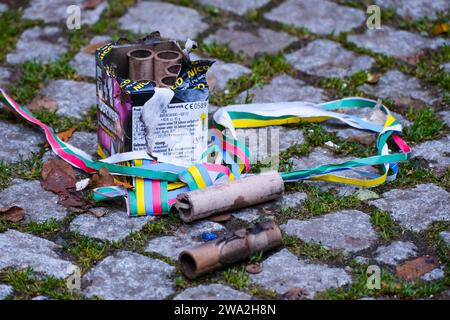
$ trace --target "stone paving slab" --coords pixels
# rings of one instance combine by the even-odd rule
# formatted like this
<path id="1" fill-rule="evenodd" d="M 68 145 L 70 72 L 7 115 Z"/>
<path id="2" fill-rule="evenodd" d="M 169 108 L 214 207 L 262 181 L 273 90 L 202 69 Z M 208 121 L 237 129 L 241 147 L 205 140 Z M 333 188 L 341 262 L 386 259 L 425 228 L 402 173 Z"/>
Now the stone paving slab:
<path id="1" fill-rule="evenodd" d="M 427 228 L 433 221 L 450 221 L 450 194 L 438 186 L 429 183 L 427 184 L 419 184 L 413 188 L 403 189 L 395 189 L 384 193 L 381 198 L 373 201 L 369 201 L 369 205 L 373 205 L 382 210 L 390 212 L 394 220 L 398 221 L 403 227 L 417 231 L 421 231 Z"/>
<path id="2" fill-rule="evenodd" d="M 441 11 L 444 12 L 448 12 L 450 9 L 450 2 L 446 0 L 435 0 L 431 1 L 425 0 L 376 0 L 375 3 L 380 6 L 387 8 L 395 8 L 396 14 L 405 17 L 410 17 L 416 19 L 427 17 L 433 19 L 437 18 L 437 13 Z"/>
<path id="3" fill-rule="evenodd" d="M 295 157 L 291 159 L 295 170 L 300 170 L 312 168 L 324 164 L 336 164 L 345 162 L 354 158 L 350 157 L 338 157 L 333 154 L 333 152 L 322 147 L 317 147 L 307 156 L 299 158 Z M 305 181 L 305 183 L 317 186 L 322 190 L 334 189 L 342 196 L 348 196 L 361 189 L 360 187 L 320 181 Z M 348 171 L 337 174 L 346 177 L 358 177 L 358 175 L 352 172 Z M 373 173 L 377 173 L 376 169 L 372 167 L 358 167 L 359 170 L 367 171 Z"/>
<path id="4" fill-rule="evenodd" d="M 32 220 L 41 223 L 51 219 L 55 219 L 59 221 L 65 218 L 68 214 L 67 209 L 57 203 L 58 201 L 58 196 L 51 192 L 45 190 L 41 187 L 40 182 L 35 180 L 31 181 L 27 181 L 19 179 L 14 179 L 9 187 L 0 192 L 0 207 L 8 208 L 13 206 L 17 206 L 23 208 L 25 212 L 25 221 L 29 221 Z"/>
<path id="5" fill-rule="evenodd" d="M 258 54 L 266 53 L 269 54 L 274 54 L 282 50 L 297 40 L 295 38 L 285 33 L 263 28 L 252 28 L 250 32 L 248 27 L 244 27 L 235 22 L 230 22 L 225 27 L 220 29 L 205 39 L 205 43 L 210 44 L 215 42 L 219 44 L 228 45 L 232 51 L 239 53 L 241 52 L 250 57 L 254 57 Z"/>
<path id="6" fill-rule="evenodd" d="M 138 34 L 149 33 L 156 31 L 160 31 L 162 37 L 165 38 L 185 41 L 188 38 L 194 38 L 207 29 L 209 25 L 203 22 L 203 17 L 196 11 L 190 8 L 178 6 L 168 3 L 139 1 L 136 5 L 129 9 L 127 13 L 118 20 L 121 28 Z"/>
<path id="7" fill-rule="evenodd" d="M 66 279 L 75 274 L 79 273 L 79 268 L 68 261 L 61 259 L 57 253 L 62 247 L 52 242 L 42 238 L 24 233 L 14 230 L 9 230 L 0 234 L 0 251 L 3 253 L 0 257 L 0 270 L 5 268 L 24 269 L 31 267 L 34 272 L 48 276 L 52 276 L 61 279 Z"/>
<path id="8" fill-rule="evenodd" d="M 411 242 L 395 241 L 390 244 L 385 246 L 380 246 L 376 251 L 376 255 L 375 259 L 377 262 L 384 263 L 390 265 L 396 266 L 402 261 L 412 257 L 415 257 L 417 252 L 417 247 Z"/>
<path id="9" fill-rule="evenodd" d="M 447 126 L 450 127 L 450 111 L 443 111 L 439 112 L 439 114 L 442 118 L 442 119 Z"/>
<path id="10" fill-rule="evenodd" d="M 39 26 L 24 31 L 17 42 L 15 50 L 7 55 L 6 58 L 7 63 L 12 64 L 20 64 L 27 61 L 34 60 L 46 64 L 57 60 L 62 55 L 67 52 L 68 46 L 67 38 L 63 36 L 60 28 L 51 26 L 43 27 L 37 27 Z"/>
<path id="11" fill-rule="evenodd" d="M 338 212 L 327 214 L 320 217 L 308 220 L 298 220 L 292 219 L 282 226 L 282 230 L 289 235 L 294 236 L 304 241 L 319 243 L 328 248 L 342 249 L 346 252 L 356 252 L 370 247 L 372 243 L 377 240 L 377 236 L 371 224 L 369 215 L 357 210 L 344 210 Z"/>
<path id="12" fill-rule="evenodd" d="M 409 57 L 412 57 L 419 53 L 424 49 L 436 49 L 449 41 L 438 37 L 433 39 L 418 34 L 402 30 L 396 30 L 386 26 L 384 26 L 380 29 L 368 29 L 364 34 L 352 35 L 348 36 L 347 40 L 354 43 L 358 46 L 372 51 L 405 60 Z"/>
<path id="13" fill-rule="evenodd" d="M 287 61 L 296 69 L 307 74 L 322 77 L 343 77 L 352 75 L 358 71 L 370 69 L 375 60 L 368 56 L 356 54 L 344 48 L 339 43 L 329 40 L 323 39 L 319 39 L 311 42 L 306 46 L 296 51 L 286 55 Z"/>
<path id="14" fill-rule="evenodd" d="M 60 0 L 56 1 L 40 0 L 32 0 L 29 7 L 24 10 L 23 18 L 33 20 L 43 20 L 47 23 L 65 23 L 70 15 L 67 12 L 68 7 L 72 5 L 80 6 L 81 12 L 81 24 L 86 24 L 90 25 L 96 23 L 107 6 L 106 2 L 99 4 L 96 8 L 92 10 L 84 8 L 86 0 Z"/>
<path id="15" fill-rule="evenodd" d="M 409 107 L 414 106 L 432 105 L 438 102 L 440 96 L 433 94 L 426 90 L 424 84 L 418 79 L 404 74 L 397 70 L 389 71 L 381 77 L 376 85 L 365 84 L 359 87 L 359 89 L 368 94 L 380 98 L 387 98 L 393 100 L 397 105 Z M 417 103 L 418 100 L 421 103 Z"/>
<path id="16" fill-rule="evenodd" d="M 92 107 L 96 106 L 97 102 L 96 92 L 96 88 L 95 84 L 85 82 L 69 80 L 53 80 L 43 89 L 39 93 L 39 95 L 53 97 L 56 101 L 58 110 L 56 111 L 57 115 L 72 117 L 79 119 L 81 119 L 83 115 L 87 114 Z"/>
<path id="17" fill-rule="evenodd" d="M 79 53 L 76 54 L 74 58 L 70 62 L 70 64 L 79 75 L 91 78 L 96 78 L 96 70 L 95 53 L 86 53 L 83 48 Z M 91 39 L 90 45 L 101 43 L 106 43 L 110 42 L 110 36 L 96 36 Z"/>
<path id="18" fill-rule="evenodd" d="M 255 87 L 243 92 L 239 96 L 239 101 L 244 102 L 248 96 L 252 98 L 252 103 L 284 102 L 291 101 L 307 101 L 315 103 L 320 103 L 327 100 L 326 94 L 322 89 L 307 85 L 304 81 L 293 78 L 287 75 L 283 75 L 276 77 L 268 84 L 262 87 Z"/>
<path id="19" fill-rule="evenodd" d="M 440 233 L 440 236 L 443 238 L 447 245 L 450 245 L 450 231 L 444 231 Z"/>
<path id="20" fill-rule="evenodd" d="M 438 140 L 427 141 L 417 145 L 412 148 L 412 157 L 421 157 L 427 160 L 433 168 L 442 169 L 446 169 L 450 164 L 450 135 Z"/>
<path id="21" fill-rule="evenodd" d="M 226 89 L 227 84 L 229 80 L 237 78 L 243 75 L 249 74 L 251 73 L 251 69 L 236 63 L 226 63 L 218 59 L 214 59 L 215 63 L 209 69 L 207 73 L 207 80 L 211 91 L 221 91 Z M 203 59 L 209 59 L 191 52 L 190 57 L 192 61 Z"/>
<path id="22" fill-rule="evenodd" d="M 84 286 L 83 293 L 89 297 L 99 296 L 107 300 L 144 300 L 165 299 L 170 295 L 174 293 L 174 284 L 171 278 L 175 271 L 175 268 L 157 259 L 150 258 L 139 254 L 127 251 L 120 251 L 114 255 L 106 258 L 95 266 L 83 277 L 82 282 Z"/>
<path id="23" fill-rule="evenodd" d="M 11 76 L 11 72 L 9 68 L 7 68 L 0 66 L 0 88 L 1 88 L 7 91 L 10 80 L 9 82 Z M 2 108 L 1 106 L 0 109 Z"/>
<path id="24" fill-rule="evenodd" d="M 283 294 L 291 288 L 296 287 L 307 289 L 307 298 L 313 298 L 316 293 L 331 288 L 337 288 L 352 282 L 351 276 L 343 269 L 339 268 L 333 268 L 323 264 L 314 264 L 308 263 L 292 254 L 288 249 L 283 249 L 262 262 L 262 272 L 254 275 L 250 275 L 251 282 L 276 292 L 279 294 Z"/>
<path id="25" fill-rule="evenodd" d="M 81 150 L 90 155 L 95 159 L 97 156 L 97 134 L 92 132 L 76 131 L 71 137 L 68 142 L 71 145 Z M 49 148 L 43 155 L 40 162 L 44 163 L 51 159 L 56 159 L 59 157 Z"/>
<path id="26" fill-rule="evenodd" d="M 91 214 L 86 214 L 80 215 L 74 219 L 70 225 L 70 230 L 73 232 L 77 232 L 85 236 L 102 240 L 116 241 L 120 241 L 126 238 L 132 232 L 140 231 L 153 217 L 138 217 L 132 218 L 128 217 L 127 212 L 122 210 L 114 210 L 108 213 L 104 216 L 99 218 Z"/>
<path id="27" fill-rule="evenodd" d="M 154 252 L 160 254 L 173 260 L 177 260 L 179 255 L 183 250 L 203 243 L 200 236 L 205 232 L 216 232 L 225 231 L 225 228 L 220 224 L 205 220 L 189 225 L 185 224 L 179 228 L 174 236 L 168 236 L 158 237 L 150 240 L 144 252 Z"/>
<path id="28" fill-rule="evenodd" d="M 32 156 L 33 153 L 38 153 L 40 150 L 40 146 L 44 143 L 44 139 L 42 133 L 30 127 L 20 124 L 15 124 L 3 121 L 0 121 L 0 140 L 1 144 L 0 153 L 0 162 L 13 163 L 28 159 Z"/>
<path id="29" fill-rule="evenodd" d="M 441 268 L 437 268 L 431 271 L 432 272 L 427 273 L 421 277 L 422 280 L 427 281 L 434 281 L 443 278 L 445 275 L 445 273 L 443 269 Z"/>
<path id="30" fill-rule="evenodd" d="M 7 298 L 13 294 L 13 287 L 12 287 L 8 285 L 0 284 L 0 300 L 3 300 Z M 0 10 L 1 12 L 1 8 L 0 6 Z"/>
<path id="31" fill-rule="evenodd" d="M 288 0 L 264 15 L 266 19 L 301 28 L 305 27 L 314 33 L 323 35 L 332 33 L 337 34 L 351 30 L 363 24 L 366 19 L 365 13 L 361 10 L 341 5 L 325 0 L 317 0 L 313 1 L 307 0 Z"/>
<path id="32" fill-rule="evenodd" d="M 7 11 L 9 8 L 7 7 L 9 6 L 3 3 L 0 3 L 0 13 L 3 12 Z"/>
<path id="33" fill-rule="evenodd" d="M 211 284 L 207 285 L 200 285 L 195 287 L 189 288 L 185 290 L 176 296 L 175 296 L 174 300 L 250 300 L 251 296 L 243 292 L 234 289 L 228 286 L 220 284 Z"/>
<path id="34" fill-rule="evenodd" d="M 271 1 L 269 0 L 248 0 L 244 1 L 240 0 L 229 0 L 225 1 L 221 0 L 199 0 L 198 2 L 203 5 L 206 5 L 219 8 L 223 10 L 232 12 L 239 15 L 244 15 L 247 11 L 251 10 L 255 10 L 265 5 Z"/>

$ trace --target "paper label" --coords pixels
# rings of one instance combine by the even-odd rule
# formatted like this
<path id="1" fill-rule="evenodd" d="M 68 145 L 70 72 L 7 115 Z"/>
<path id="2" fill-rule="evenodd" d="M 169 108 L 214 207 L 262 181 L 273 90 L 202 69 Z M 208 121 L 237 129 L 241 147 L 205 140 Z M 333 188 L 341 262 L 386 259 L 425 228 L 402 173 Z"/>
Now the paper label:
<path id="1" fill-rule="evenodd" d="M 152 155 L 162 155 L 168 158 L 172 158 L 187 163 L 198 163 L 201 159 L 202 153 L 206 150 L 208 134 L 208 101 L 202 101 L 200 102 L 193 102 L 170 104 L 167 109 L 160 114 L 159 121 L 155 131 L 154 142 L 154 146 L 152 150 Z M 142 106 L 133 107 L 132 120 L 132 151 L 136 151 L 147 150 L 144 125 L 140 118 L 142 111 Z"/>

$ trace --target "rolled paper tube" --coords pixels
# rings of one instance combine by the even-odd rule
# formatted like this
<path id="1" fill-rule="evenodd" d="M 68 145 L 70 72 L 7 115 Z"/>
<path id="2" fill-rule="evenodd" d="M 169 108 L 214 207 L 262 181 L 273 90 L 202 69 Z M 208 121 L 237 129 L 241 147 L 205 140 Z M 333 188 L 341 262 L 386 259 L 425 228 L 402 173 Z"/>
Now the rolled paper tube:
<path id="1" fill-rule="evenodd" d="M 166 72 L 166 68 L 173 65 L 178 64 L 180 64 L 180 62 L 182 58 L 182 53 L 177 51 L 165 50 L 166 51 L 161 51 L 156 54 L 155 57 L 154 64 L 155 80 L 160 83 L 162 79 L 166 76 L 167 76 Z"/>
<path id="2" fill-rule="evenodd" d="M 282 244 L 282 237 L 280 229 L 276 223 L 270 220 L 255 225 L 253 228 L 245 229 L 241 229 L 227 236 L 219 238 L 215 240 L 183 251 L 179 254 L 179 259 L 181 270 L 186 277 L 193 279 L 212 271 L 240 261 L 258 252 L 265 252 L 273 249 Z"/>
<path id="3" fill-rule="evenodd" d="M 169 88 L 175 85 L 176 80 L 176 76 L 170 75 L 160 79 L 162 80 L 158 82 L 158 87 L 164 87 Z"/>
<path id="4" fill-rule="evenodd" d="M 204 218 L 213 215 L 254 205 L 279 198 L 284 193 L 284 184 L 282 179 L 278 172 L 274 171 L 270 171 L 264 173 L 224 183 L 211 186 L 206 188 L 179 194 L 174 207 L 178 212 L 182 220 L 186 222 L 190 222 Z"/>
<path id="5" fill-rule="evenodd" d="M 166 68 L 166 74 L 171 75 L 179 76 L 178 75 L 181 69 L 181 64 L 174 64 L 176 65 L 172 65 Z"/>
<path id="6" fill-rule="evenodd" d="M 152 50 L 139 48 L 141 49 L 136 49 L 132 50 L 127 53 L 129 66 L 129 78 L 134 81 L 145 80 L 154 80 L 154 53 Z"/>

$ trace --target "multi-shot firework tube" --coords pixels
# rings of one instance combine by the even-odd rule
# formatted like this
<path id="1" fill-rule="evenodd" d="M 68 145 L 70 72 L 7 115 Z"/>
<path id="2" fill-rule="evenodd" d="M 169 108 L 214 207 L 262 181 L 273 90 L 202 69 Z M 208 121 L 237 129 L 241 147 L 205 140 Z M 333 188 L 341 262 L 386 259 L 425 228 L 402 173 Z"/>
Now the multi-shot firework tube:
<path id="1" fill-rule="evenodd" d="M 154 60 L 154 64 L 155 80 L 161 82 L 163 78 L 167 76 L 166 69 L 171 66 L 180 64 L 182 57 L 182 53 L 177 51 L 169 50 L 165 50 L 156 53 Z"/>
<path id="2" fill-rule="evenodd" d="M 209 216 L 258 204 L 279 198 L 284 193 L 284 185 L 283 180 L 279 173 L 275 171 L 270 171 L 264 173 L 207 187 L 208 188 L 182 193 L 177 196 L 177 200 L 175 207 L 183 221 L 190 222 L 204 218 Z"/>
<path id="3" fill-rule="evenodd" d="M 277 224 L 271 220 L 254 225 L 252 229 L 241 229 L 229 235 L 184 251 L 180 254 L 179 259 L 181 270 L 187 278 L 194 279 L 213 270 L 221 268 L 245 259 L 250 256 L 258 252 L 265 252 L 273 249 L 282 244 L 282 237 L 281 232 Z"/>
<path id="4" fill-rule="evenodd" d="M 149 49 L 140 48 L 132 50 L 127 53 L 129 65 L 129 78 L 134 81 L 145 80 L 155 80 L 154 69 L 154 59 L 155 55 L 153 51 Z"/>

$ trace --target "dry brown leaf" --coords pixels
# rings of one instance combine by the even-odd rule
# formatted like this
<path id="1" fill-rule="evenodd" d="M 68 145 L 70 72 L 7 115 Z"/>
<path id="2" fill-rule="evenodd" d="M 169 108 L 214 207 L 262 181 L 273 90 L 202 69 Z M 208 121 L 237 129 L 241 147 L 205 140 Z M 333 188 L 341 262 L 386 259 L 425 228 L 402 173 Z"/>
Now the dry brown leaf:
<path id="1" fill-rule="evenodd" d="M 374 84 L 378 83 L 379 79 L 380 79 L 382 74 L 380 73 L 368 73 L 368 77 L 366 82 L 370 84 Z"/>
<path id="2" fill-rule="evenodd" d="M 449 31 L 449 24 L 447 23 L 438 23 L 433 27 L 432 32 L 433 35 L 437 35 L 441 34 L 446 33 Z"/>
<path id="3" fill-rule="evenodd" d="M 30 111 L 35 112 L 45 110 L 51 112 L 55 112 L 57 109 L 57 104 L 56 99 L 50 96 L 36 96 L 27 106 L 27 107 Z"/>
<path id="4" fill-rule="evenodd" d="M 97 51 L 96 50 L 106 45 L 106 42 L 98 42 L 96 43 L 90 44 L 86 46 L 83 48 L 83 52 L 89 54 L 93 54 Z"/>
<path id="5" fill-rule="evenodd" d="M 102 167 L 97 174 L 94 174 L 91 179 L 90 183 L 93 188 L 111 186 L 115 185 L 115 182 L 113 177 L 106 168 L 107 167 Z"/>
<path id="6" fill-rule="evenodd" d="M 92 10 L 97 8 L 103 1 L 104 0 L 86 0 L 84 4 L 84 9 Z"/>
<path id="7" fill-rule="evenodd" d="M 121 186 L 127 189 L 132 189 L 134 188 L 132 184 L 131 184 L 127 181 L 125 181 L 127 180 L 121 181 L 116 178 L 114 178 L 114 185 L 119 186 Z"/>
<path id="8" fill-rule="evenodd" d="M 75 131 L 77 129 L 73 128 L 70 128 L 70 129 L 60 132 L 57 134 L 58 138 L 65 142 L 67 142 L 71 137 Z M 44 146 L 46 148 L 50 147 L 50 146 L 47 141 Z"/>
<path id="9" fill-rule="evenodd" d="M 72 166 L 63 160 L 57 159 L 50 159 L 43 165 L 42 173 L 41 186 L 46 190 L 59 194 L 59 199 L 58 203 L 65 206 L 81 206 L 83 203 L 79 196 L 73 193 L 76 187 L 76 175 Z"/>
<path id="10" fill-rule="evenodd" d="M 412 260 L 408 261 L 399 266 L 397 266 L 396 271 L 398 277 L 407 281 L 412 281 L 417 279 L 436 268 L 440 265 L 436 258 L 428 256 L 423 256 Z"/>
<path id="11" fill-rule="evenodd" d="M 12 206 L 14 207 L 6 208 L 0 208 L 0 220 L 12 222 L 18 222 L 22 220 L 23 220 L 24 216 L 25 213 L 23 209 L 17 206 Z"/>

